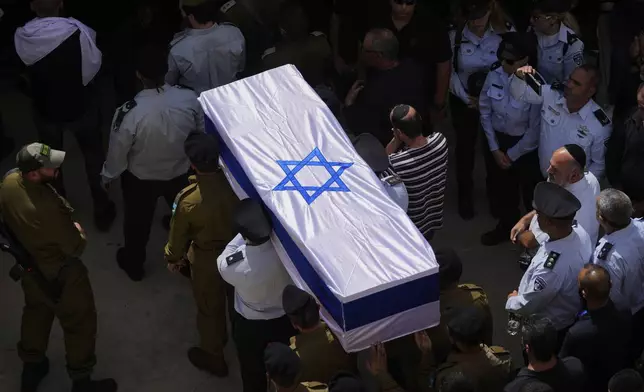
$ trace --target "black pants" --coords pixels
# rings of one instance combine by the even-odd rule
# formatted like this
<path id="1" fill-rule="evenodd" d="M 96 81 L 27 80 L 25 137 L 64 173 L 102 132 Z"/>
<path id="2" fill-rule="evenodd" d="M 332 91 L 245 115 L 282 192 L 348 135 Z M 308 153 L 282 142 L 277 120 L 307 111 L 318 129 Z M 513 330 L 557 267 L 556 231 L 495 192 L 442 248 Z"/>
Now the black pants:
<path id="1" fill-rule="evenodd" d="M 35 122 L 40 141 L 54 149 L 63 150 L 64 146 L 64 133 L 66 129 L 75 136 L 78 145 L 84 156 L 86 174 L 92 197 L 95 211 L 103 211 L 110 203 L 107 192 L 102 188 L 100 175 L 105 159 L 100 126 L 100 112 L 97 104 L 91 104 L 83 115 L 78 119 L 71 122 L 53 122 L 36 115 Z M 57 190 L 61 195 L 65 196 L 62 170 L 54 184 Z"/>
<path id="2" fill-rule="evenodd" d="M 452 121 L 456 136 L 456 163 L 458 190 L 459 199 L 471 200 L 472 197 L 473 185 L 472 173 L 474 168 L 475 158 L 475 149 L 480 126 L 480 117 L 478 111 L 470 108 L 459 98 L 450 93 L 450 105 Z"/>
<path id="3" fill-rule="evenodd" d="M 644 308 L 633 315 L 632 321 L 633 339 L 631 346 L 633 350 L 632 354 L 634 360 L 640 358 L 644 349 Z"/>
<path id="4" fill-rule="evenodd" d="M 121 176 L 124 205 L 124 227 L 125 253 L 128 263 L 142 265 L 146 257 L 146 247 L 155 210 L 157 199 L 162 196 L 171 209 L 175 198 L 175 197 L 188 183 L 187 174 L 166 181 L 146 180 L 141 180 L 126 170 Z"/>
<path id="5" fill-rule="evenodd" d="M 492 215 L 499 218 L 499 224 L 506 228 L 511 228 L 520 218 L 519 204 L 522 198 L 526 211 L 532 210 L 532 203 L 534 188 L 541 179 L 539 168 L 538 154 L 536 150 L 522 156 L 507 170 L 501 169 L 497 164 L 486 142 L 484 145 L 484 156 L 487 174 L 486 181 L 487 195 Z M 495 132 L 500 150 L 505 152 L 518 143 L 522 136 L 512 136 L 499 132 Z"/>
<path id="6" fill-rule="evenodd" d="M 232 321 L 232 335 L 236 346 L 243 385 L 243 392 L 263 392 L 267 390 L 266 373 L 264 362 L 264 351 L 267 345 L 272 342 L 279 342 L 288 345 L 291 337 L 297 334 L 286 315 L 279 318 L 270 320 L 248 320 L 235 311 Z"/>

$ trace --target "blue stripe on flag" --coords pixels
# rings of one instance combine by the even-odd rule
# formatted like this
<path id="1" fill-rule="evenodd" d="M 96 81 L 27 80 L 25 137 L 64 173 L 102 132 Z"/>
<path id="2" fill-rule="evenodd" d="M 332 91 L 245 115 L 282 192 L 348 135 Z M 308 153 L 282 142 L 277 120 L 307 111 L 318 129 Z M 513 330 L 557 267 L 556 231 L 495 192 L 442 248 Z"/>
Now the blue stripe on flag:
<path id="1" fill-rule="evenodd" d="M 335 296 L 321 278 L 295 243 L 275 214 L 267 207 L 273 224 L 275 233 L 281 242 L 301 277 L 313 292 L 322 305 L 340 327 L 347 331 L 364 326 L 378 320 L 439 300 L 439 282 L 437 273 L 396 286 L 344 304 Z M 209 118 L 205 115 L 206 132 L 214 135 L 219 139 L 221 157 L 232 174 L 248 196 L 264 204 L 252 183 L 235 157 L 217 131 L 215 126 Z"/>

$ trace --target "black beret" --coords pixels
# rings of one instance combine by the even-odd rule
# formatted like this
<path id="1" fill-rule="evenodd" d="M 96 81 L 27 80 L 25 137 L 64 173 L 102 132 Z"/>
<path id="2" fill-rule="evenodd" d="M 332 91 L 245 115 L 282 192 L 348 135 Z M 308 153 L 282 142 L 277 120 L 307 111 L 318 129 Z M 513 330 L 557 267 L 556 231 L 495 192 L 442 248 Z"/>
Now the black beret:
<path id="1" fill-rule="evenodd" d="M 571 193 L 559 185 L 549 182 L 540 182 L 535 188 L 533 202 L 534 209 L 539 213 L 551 218 L 565 218 L 573 216 L 581 207 L 580 201 Z"/>
<path id="2" fill-rule="evenodd" d="M 585 151 L 579 145 L 575 144 L 566 144 L 564 147 L 580 166 L 581 166 L 582 170 L 585 169 L 586 165 L 586 161 L 587 159 Z"/>
<path id="3" fill-rule="evenodd" d="M 241 201 L 238 206 L 233 217 L 233 221 L 237 230 L 245 238 L 257 243 L 262 243 L 268 240 L 272 231 L 272 225 L 262 205 L 253 199 L 248 198 Z"/>
<path id="4" fill-rule="evenodd" d="M 441 248 L 435 250 L 435 255 L 439 268 L 439 278 L 442 286 L 446 286 L 459 280 L 462 274 L 462 262 L 455 250 L 451 248 Z"/>
<path id="5" fill-rule="evenodd" d="M 537 10 L 544 14 L 555 13 L 564 13 L 569 12 L 572 8 L 572 0 L 536 0 L 533 9 Z"/>
<path id="6" fill-rule="evenodd" d="M 362 382 L 358 378 L 351 374 L 346 372 L 342 372 L 335 375 L 331 380 L 328 385 L 328 392 L 367 392 Z"/>
<path id="7" fill-rule="evenodd" d="M 482 338 L 482 332 L 484 328 L 485 320 L 485 316 L 482 310 L 475 306 L 471 305 L 461 309 L 458 309 L 450 320 L 449 320 L 447 325 L 451 335 L 457 338 L 460 338 L 471 343 L 478 343 Z"/>
<path id="8" fill-rule="evenodd" d="M 280 387 L 288 387 L 292 386 L 297 382 L 297 378 L 301 370 L 301 361 L 298 355 L 288 346 L 282 343 L 276 343 L 274 342 L 269 344 L 264 351 L 264 361 L 267 372 L 270 378 L 276 382 Z"/>
<path id="9" fill-rule="evenodd" d="M 298 313 L 302 310 L 311 307 L 315 308 L 317 312 L 317 307 L 315 299 L 307 292 L 289 283 L 284 289 L 282 295 L 282 305 L 284 310 L 287 315 L 292 315 Z"/>
<path id="10" fill-rule="evenodd" d="M 519 32 L 509 32 L 501 35 L 503 38 L 498 50 L 497 55 L 500 60 L 504 59 L 509 60 L 517 61 L 533 55 L 536 51 L 536 42 L 534 34 L 531 34 Z"/>
<path id="11" fill-rule="evenodd" d="M 374 172 L 379 173 L 387 170 L 390 165 L 385 149 L 380 141 L 372 134 L 364 133 L 359 135 L 353 140 L 353 144 L 357 152 L 366 162 Z"/>
<path id="12" fill-rule="evenodd" d="M 461 4 L 463 15 L 466 18 L 470 20 L 475 20 L 481 18 L 486 15 L 486 13 L 490 11 L 491 7 L 491 0 L 464 0 Z"/>
<path id="13" fill-rule="evenodd" d="M 198 171 L 207 173 L 217 171 L 219 168 L 219 145 L 217 139 L 212 135 L 201 132 L 193 132 L 189 134 L 184 143 L 184 150 L 191 163 L 193 164 Z"/>

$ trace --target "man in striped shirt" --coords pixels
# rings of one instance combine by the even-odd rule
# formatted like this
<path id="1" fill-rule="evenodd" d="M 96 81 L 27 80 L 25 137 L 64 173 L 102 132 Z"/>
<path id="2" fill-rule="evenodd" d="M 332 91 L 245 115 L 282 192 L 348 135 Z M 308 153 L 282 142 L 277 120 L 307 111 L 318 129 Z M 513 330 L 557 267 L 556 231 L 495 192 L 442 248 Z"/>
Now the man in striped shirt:
<path id="1" fill-rule="evenodd" d="M 390 119 L 394 136 L 387 146 L 387 151 L 392 168 L 401 177 L 407 188 L 409 198 L 408 215 L 427 240 L 432 240 L 435 230 L 442 228 L 444 195 L 446 186 L 448 157 L 447 140 L 440 132 L 434 132 L 426 137 L 422 135 L 423 127 L 421 117 L 415 109 L 408 105 L 398 105 L 390 112 Z"/>

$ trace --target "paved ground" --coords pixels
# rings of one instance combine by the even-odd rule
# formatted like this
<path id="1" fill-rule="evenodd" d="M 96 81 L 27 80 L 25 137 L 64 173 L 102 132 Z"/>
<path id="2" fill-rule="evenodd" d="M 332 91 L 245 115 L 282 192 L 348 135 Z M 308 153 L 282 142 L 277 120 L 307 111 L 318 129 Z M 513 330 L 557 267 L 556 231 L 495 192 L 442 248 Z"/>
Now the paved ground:
<path id="1" fill-rule="evenodd" d="M 81 155 L 71 136 L 66 141 L 68 156 L 64 167 L 69 200 L 76 209 L 76 218 L 88 231 L 89 244 L 83 258 L 89 269 L 97 303 L 99 326 L 97 346 L 98 363 L 95 373 L 96 377 L 114 376 L 120 384 L 120 392 L 222 391 L 233 392 L 241 390 L 232 343 L 226 348 L 231 364 L 231 377 L 222 380 L 200 373 L 189 364 L 185 352 L 197 339 L 195 324 L 195 310 L 188 281 L 181 276 L 169 274 L 163 262 L 162 248 L 167 235 L 159 222 L 168 209 L 160 202 L 148 249 L 147 278 L 139 283 L 132 283 L 116 265 L 114 254 L 122 241 L 122 208 L 110 233 L 97 233 L 92 226 L 91 199 L 85 181 Z M 522 274 L 515 262 L 518 251 L 512 244 L 489 248 L 479 245 L 479 235 L 495 224 L 487 212 L 484 190 L 484 175 L 483 160 L 478 159 L 475 176 L 478 214 L 472 222 L 463 222 L 456 213 L 456 191 L 452 172 L 446 200 L 445 227 L 435 238 L 433 246 L 453 246 L 464 260 L 464 282 L 478 283 L 488 292 L 494 311 L 496 343 L 513 350 L 517 361 L 520 357 L 518 339 L 509 337 L 505 331 L 507 317 L 503 307 L 507 293 L 517 287 Z M 0 391 L 18 391 L 21 366 L 15 347 L 19 334 L 22 300 L 21 288 L 9 279 L 8 272 L 14 260 L 0 253 Z M 30 113 L 28 100 L 19 93 L 0 94 L 0 106 L 8 132 L 21 145 L 35 140 L 36 136 Z M 51 362 L 51 371 L 40 389 L 44 392 L 69 391 L 70 383 L 65 372 L 62 333 L 57 323 L 52 331 L 48 356 Z M 120 208 L 122 204 L 118 185 L 109 190 Z M 13 167 L 11 158 L 0 163 L 0 173 Z"/>

